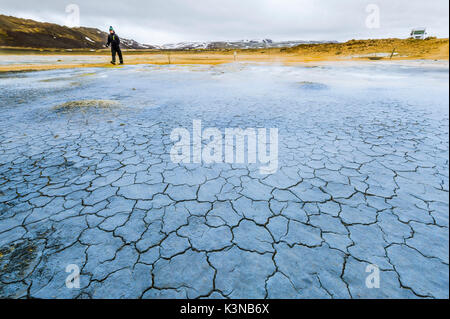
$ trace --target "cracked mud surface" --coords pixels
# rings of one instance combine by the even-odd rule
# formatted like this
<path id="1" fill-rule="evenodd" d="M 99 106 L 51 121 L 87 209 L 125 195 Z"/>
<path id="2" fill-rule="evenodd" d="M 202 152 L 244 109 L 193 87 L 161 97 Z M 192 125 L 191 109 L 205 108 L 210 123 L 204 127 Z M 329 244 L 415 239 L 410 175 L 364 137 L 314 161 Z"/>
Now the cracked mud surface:
<path id="1" fill-rule="evenodd" d="M 0 297 L 75 298 L 449 298 L 449 186 L 448 67 L 400 66 L 374 63 L 361 66 L 325 66 L 313 68 L 253 65 L 230 65 L 211 67 L 136 66 L 117 69 L 70 70 L 0 75 Z M 192 119 L 202 119 L 204 128 L 262 127 L 279 129 L 279 170 L 274 175 L 259 175 L 258 165 L 228 164 L 173 164 L 169 158 L 171 129 L 182 127 L 192 130 Z M 115 107 L 54 108 L 67 102 L 81 100 L 111 100 L 120 103 Z M 66 289 L 66 266 L 79 265 L 81 289 Z M 376 264 L 380 270 L 380 289 L 366 288 L 366 266 Z"/>

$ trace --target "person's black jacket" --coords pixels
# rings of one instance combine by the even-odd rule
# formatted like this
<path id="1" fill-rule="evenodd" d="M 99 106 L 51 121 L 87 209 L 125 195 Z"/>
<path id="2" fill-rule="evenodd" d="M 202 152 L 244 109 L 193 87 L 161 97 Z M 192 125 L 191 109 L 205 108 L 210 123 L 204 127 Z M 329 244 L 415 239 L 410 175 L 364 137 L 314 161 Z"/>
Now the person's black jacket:
<path id="1" fill-rule="evenodd" d="M 119 48 L 120 44 L 120 39 L 117 34 L 113 33 L 114 34 L 109 34 L 108 39 L 107 45 L 106 45 L 108 48 L 110 44 L 113 48 Z"/>

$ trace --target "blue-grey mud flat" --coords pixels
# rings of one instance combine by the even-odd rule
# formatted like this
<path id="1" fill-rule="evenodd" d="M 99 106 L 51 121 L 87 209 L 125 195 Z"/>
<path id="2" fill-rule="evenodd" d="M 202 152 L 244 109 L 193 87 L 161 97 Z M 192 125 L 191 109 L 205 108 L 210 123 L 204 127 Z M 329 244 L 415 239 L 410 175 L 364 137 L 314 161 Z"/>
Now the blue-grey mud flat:
<path id="1" fill-rule="evenodd" d="M 304 66 L 234 63 L 214 66 L 136 65 L 119 68 L 95 68 L 0 74 L 0 298 L 299 298 L 449 298 L 449 71 L 448 62 L 415 62 L 326 63 Z M 204 127 L 227 128 L 279 128 L 279 168 L 275 174 L 261 175 L 255 164 L 175 164 L 170 160 L 171 130 L 181 127 L 191 129 L 193 119 L 201 119 Z M 67 265 L 77 265 L 80 270 L 80 288 L 66 288 Z M 367 268 L 374 264 L 380 269 L 380 288 L 371 289 L 366 286 Z"/>

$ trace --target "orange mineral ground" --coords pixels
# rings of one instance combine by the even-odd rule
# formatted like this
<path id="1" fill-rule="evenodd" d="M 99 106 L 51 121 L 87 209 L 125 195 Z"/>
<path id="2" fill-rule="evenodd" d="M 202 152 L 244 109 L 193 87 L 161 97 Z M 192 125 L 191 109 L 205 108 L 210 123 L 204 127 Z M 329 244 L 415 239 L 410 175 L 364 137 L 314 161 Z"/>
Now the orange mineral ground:
<path id="1" fill-rule="evenodd" d="M 212 65 L 235 62 L 257 62 L 291 64 L 311 62 L 338 61 L 364 61 L 433 60 L 449 61 L 449 39 L 429 38 L 425 40 L 403 39 L 387 39 L 353 40 L 344 43 L 304 44 L 290 48 L 251 49 L 227 50 L 188 50 L 184 51 L 176 50 L 124 50 L 125 61 L 126 65 L 135 64 L 208 64 Z M 113 67 L 109 64 L 110 58 L 109 50 L 66 50 L 34 48 L 0 47 L 0 72 L 45 70 L 90 67 Z"/>

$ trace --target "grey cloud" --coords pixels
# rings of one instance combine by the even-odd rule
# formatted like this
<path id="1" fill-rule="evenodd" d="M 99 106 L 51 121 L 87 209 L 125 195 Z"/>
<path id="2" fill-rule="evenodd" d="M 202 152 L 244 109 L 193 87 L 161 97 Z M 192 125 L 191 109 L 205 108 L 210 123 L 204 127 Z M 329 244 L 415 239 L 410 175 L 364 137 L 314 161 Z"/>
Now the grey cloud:
<path id="1" fill-rule="evenodd" d="M 81 9 L 81 24 L 104 29 L 113 24 L 121 35 L 147 43 L 162 43 L 183 41 L 232 40 L 255 38 L 272 38 L 276 40 L 344 40 L 356 38 L 407 37 L 410 28 L 417 26 L 427 26 L 431 34 L 441 37 L 448 37 L 448 11 L 449 5 L 447 0 L 420 1 L 416 0 L 381 0 L 377 1 L 349 0 L 344 1 L 334 0 L 232 0 L 225 1 L 213 0 L 120 0 L 99 1 L 85 0 L 73 0 Z M 63 24 L 65 16 L 64 8 L 70 1 L 48 0 L 36 1 L 32 0 L 2 0 L 1 13 Z M 371 3 L 377 4 L 380 9 L 380 29 L 370 29 L 365 26 L 366 15 L 366 6 Z"/>

